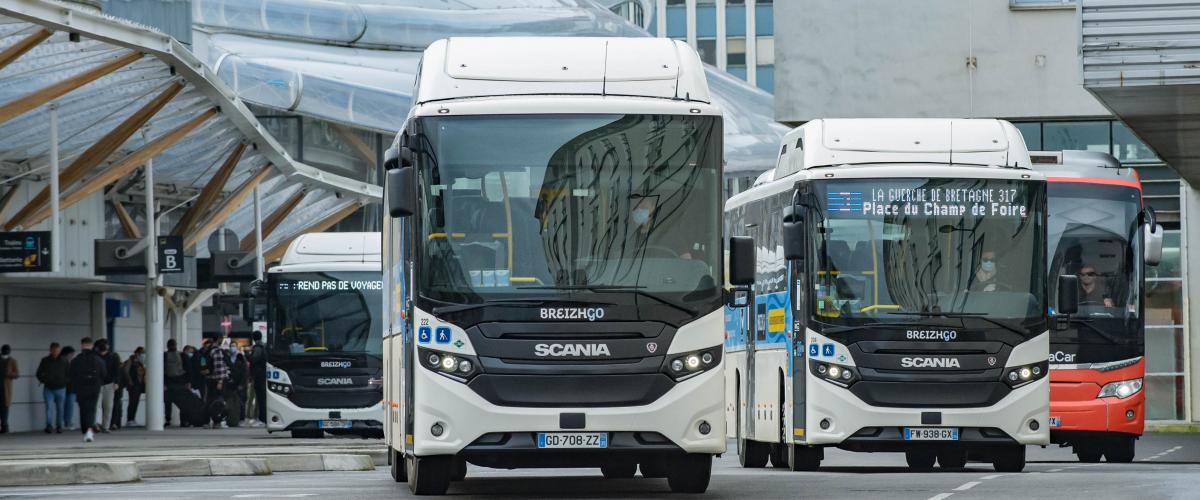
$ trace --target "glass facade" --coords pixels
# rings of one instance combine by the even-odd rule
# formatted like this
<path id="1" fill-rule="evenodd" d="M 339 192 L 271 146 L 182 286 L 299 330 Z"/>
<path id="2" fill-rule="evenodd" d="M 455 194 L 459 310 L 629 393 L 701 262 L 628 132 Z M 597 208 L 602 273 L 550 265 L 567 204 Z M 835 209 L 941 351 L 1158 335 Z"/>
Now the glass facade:
<path id="1" fill-rule="evenodd" d="M 772 0 L 757 0 L 753 6 L 754 46 L 754 61 L 748 57 L 748 29 L 749 25 L 747 0 L 666 0 L 665 36 L 682 40 L 688 40 L 688 2 L 695 2 L 695 47 L 705 63 L 721 67 L 734 76 L 749 81 L 749 75 L 754 74 L 756 87 L 769 92 L 774 92 L 774 6 Z M 723 37 L 725 42 L 724 62 L 720 60 L 718 39 Z M 724 26 L 718 26 L 718 10 L 724 6 Z M 657 23 L 651 23 L 650 33 L 657 35 Z"/>
<path id="2" fill-rule="evenodd" d="M 1147 419 L 1165 421 L 1185 420 L 1188 401 L 1186 379 L 1188 344 L 1185 312 L 1180 198 L 1181 184 L 1178 175 L 1155 156 L 1153 152 L 1122 123 L 1114 120 L 1014 122 L 1021 132 L 1029 149 L 1051 151 L 1064 149 L 1097 151 L 1112 154 L 1126 166 L 1136 169 L 1142 182 L 1144 203 L 1156 209 L 1160 223 L 1165 227 L 1162 262 L 1157 267 L 1146 267 L 1145 321 L 1146 325 L 1146 371 L 1145 382 Z"/>

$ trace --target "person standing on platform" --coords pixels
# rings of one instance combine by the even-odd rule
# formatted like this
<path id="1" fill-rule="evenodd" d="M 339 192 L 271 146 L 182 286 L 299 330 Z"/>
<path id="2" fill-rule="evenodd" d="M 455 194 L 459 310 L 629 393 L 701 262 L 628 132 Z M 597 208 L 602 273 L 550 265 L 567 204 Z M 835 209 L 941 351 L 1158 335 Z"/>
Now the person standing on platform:
<path id="1" fill-rule="evenodd" d="M 13 381 L 19 377 L 19 370 L 17 362 L 11 355 L 11 347 L 6 344 L 0 347 L 0 434 L 9 433 L 9 410 L 11 406 L 13 397 L 13 391 L 12 387 Z"/>
<path id="2" fill-rule="evenodd" d="M 48 434 L 54 432 L 61 433 L 64 422 L 64 404 L 66 396 L 66 387 L 69 381 L 69 369 L 67 360 L 62 356 L 60 343 L 52 342 L 50 346 L 50 353 L 40 361 L 36 374 L 37 380 L 44 386 L 43 393 L 45 404 L 46 426 L 44 431 Z"/>
<path id="3" fill-rule="evenodd" d="M 77 407 L 77 399 L 73 384 L 68 381 L 65 391 L 66 396 L 63 411 L 63 427 L 69 431 L 79 430 L 75 423 L 75 411 Z M 69 368 L 69 364 L 74 358 L 76 353 L 74 347 L 68 345 L 63 347 L 61 351 L 61 355 L 66 361 Z"/>
<path id="4" fill-rule="evenodd" d="M 84 442 L 93 442 L 95 435 L 94 429 L 98 426 L 96 414 L 99 399 L 105 382 L 108 378 L 106 371 L 106 364 L 102 357 L 93 350 L 93 343 L 91 337 L 84 337 L 80 342 L 82 351 L 70 362 L 70 380 L 74 387 L 77 395 L 80 412 L 80 423 L 84 436 Z"/>
<path id="5" fill-rule="evenodd" d="M 139 407 L 140 399 L 145 390 L 145 351 L 143 347 L 139 346 L 125 363 L 123 376 L 128 400 L 126 415 L 126 427 L 136 425 L 136 415 Z"/>
<path id="6" fill-rule="evenodd" d="M 108 433 L 110 429 L 115 429 L 111 422 L 116 394 L 119 387 L 121 361 L 119 355 L 109 349 L 108 340 L 100 339 L 95 342 L 93 352 L 101 358 L 105 365 L 105 377 L 100 394 L 101 410 L 97 427 L 100 433 Z"/>

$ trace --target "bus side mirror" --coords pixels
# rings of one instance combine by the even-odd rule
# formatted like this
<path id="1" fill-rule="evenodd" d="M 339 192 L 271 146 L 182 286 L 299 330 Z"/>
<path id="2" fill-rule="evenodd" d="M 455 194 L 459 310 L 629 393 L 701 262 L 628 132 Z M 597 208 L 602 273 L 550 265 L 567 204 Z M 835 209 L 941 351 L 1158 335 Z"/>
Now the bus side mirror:
<path id="1" fill-rule="evenodd" d="M 414 213 L 415 197 L 415 175 L 413 166 L 387 170 L 385 185 L 385 193 L 389 215 L 394 218 L 408 217 Z"/>
<path id="2" fill-rule="evenodd" d="M 802 260 L 805 258 L 803 225 L 803 209 L 796 206 L 789 206 L 783 208 L 783 214 L 782 235 L 785 259 L 790 260 Z"/>
<path id="3" fill-rule="evenodd" d="M 754 284 L 756 261 L 754 238 L 743 236 L 729 237 L 729 281 L 735 287 L 749 287 Z"/>
<path id="4" fill-rule="evenodd" d="M 1144 232 L 1144 260 L 1146 265 L 1152 266 L 1156 266 L 1161 263 L 1163 250 L 1163 229 L 1161 225 L 1155 224 L 1153 226 L 1147 225 Z"/>
<path id="5" fill-rule="evenodd" d="M 1058 279 L 1057 294 L 1058 313 L 1062 315 L 1069 315 L 1074 314 L 1078 311 L 1079 295 L 1079 284 L 1078 277 L 1074 275 L 1060 275 Z"/>

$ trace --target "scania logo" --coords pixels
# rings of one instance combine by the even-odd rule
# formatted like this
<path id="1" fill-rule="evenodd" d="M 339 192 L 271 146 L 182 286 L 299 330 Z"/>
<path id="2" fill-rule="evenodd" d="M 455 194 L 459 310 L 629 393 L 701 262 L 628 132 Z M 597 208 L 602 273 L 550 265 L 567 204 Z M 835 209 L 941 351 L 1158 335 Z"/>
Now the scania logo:
<path id="1" fill-rule="evenodd" d="M 605 316 L 605 310 L 601 308 L 573 307 L 565 308 L 540 308 L 540 319 L 567 320 L 582 320 L 595 321 L 601 319 Z"/>
<path id="2" fill-rule="evenodd" d="M 323 361 L 319 364 L 321 368 L 350 368 L 352 363 L 349 361 Z"/>
<path id="3" fill-rule="evenodd" d="M 650 354 L 654 354 L 657 350 L 658 346 L 656 342 L 650 342 L 646 344 L 646 348 L 647 350 Z"/>
<path id="4" fill-rule="evenodd" d="M 908 340 L 931 340 L 952 341 L 956 339 L 958 334 L 956 330 L 907 330 L 906 335 Z"/>
<path id="5" fill-rule="evenodd" d="M 578 357 L 582 356 L 586 357 L 611 356 L 609 348 L 607 344 L 538 344 L 533 347 L 535 355 L 541 357 L 559 357 L 574 356 Z"/>
<path id="6" fill-rule="evenodd" d="M 901 366 L 907 368 L 961 368 L 960 361 L 956 358 L 949 358 L 941 357 L 937 358 L 931 357 L 905 357 L 901 359 Z"/>
<path id="7" fill-rule="evenodd" d="M 316 380 L 318 386 L 343 385 L 353 385 L 353 379 L 350 377 L 321 377 Z"/>

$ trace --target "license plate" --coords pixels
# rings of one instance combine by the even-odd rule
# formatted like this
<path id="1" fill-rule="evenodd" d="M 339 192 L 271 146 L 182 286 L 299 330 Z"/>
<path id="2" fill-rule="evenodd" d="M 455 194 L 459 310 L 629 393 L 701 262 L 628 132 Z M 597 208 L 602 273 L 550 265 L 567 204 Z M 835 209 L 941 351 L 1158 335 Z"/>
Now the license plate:
<path id="1" fill-rule="evenodd" d="M 1059 417 L 1049 417 L 1049 425 L 1052 427 L 1061 427 L 1062 423 L 1061 422 L 1061 418 Z"/>
<path id="2" fill-rule="evenodd" d="M 352 427 L 352 421 L 348 420 L 322 420 L 318 422 L 319 424 L 319 428 L 324 429 L 348 429 Z"/>
<path id="3" fill-rule="evenodd" d="M 959 428 L 904 428 L 904 439 L 912 441 L 957 441 L 959 438 Z"/>
<path id="4" fill-rule="evenodd" d="M 544 449 L 551 448 L 607 448 L 608 440 L 607 433 L 537 433 L 538 448 Z"/>

